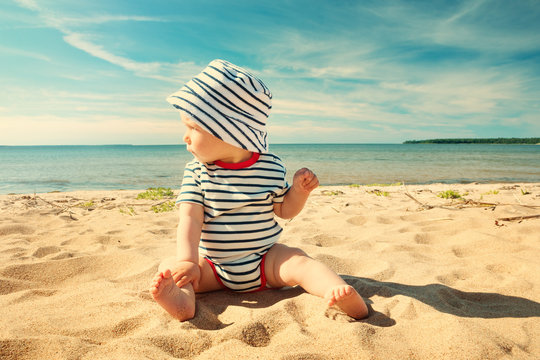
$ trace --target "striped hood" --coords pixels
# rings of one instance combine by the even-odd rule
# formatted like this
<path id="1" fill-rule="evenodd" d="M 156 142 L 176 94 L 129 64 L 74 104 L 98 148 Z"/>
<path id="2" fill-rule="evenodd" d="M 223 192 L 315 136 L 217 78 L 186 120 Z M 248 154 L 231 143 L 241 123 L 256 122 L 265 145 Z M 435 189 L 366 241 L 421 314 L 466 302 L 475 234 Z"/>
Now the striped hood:
<path id="1" fill-rule="evenodd" d="M 262 81 L 242 68 L 223 60 L 214 60 L 199 74 L 191 80 L 179 90 L 168 97 L 167 101 L 180 111 L 184 112 L 191 120 L 216 137 L 234 146 L 247 150 L 260 153 L 268 153 L 266 123 L 271 107 L 272 94 Z"/>

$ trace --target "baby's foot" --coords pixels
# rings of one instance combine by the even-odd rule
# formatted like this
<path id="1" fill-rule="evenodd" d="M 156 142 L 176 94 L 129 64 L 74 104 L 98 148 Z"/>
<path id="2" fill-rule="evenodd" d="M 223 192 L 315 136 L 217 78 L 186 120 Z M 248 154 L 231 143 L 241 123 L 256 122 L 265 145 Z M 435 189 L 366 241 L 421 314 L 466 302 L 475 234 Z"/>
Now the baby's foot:
<path id="1" fill-rule="evenodd" d="M 194 293 L 185 288 L 179 288 L 175 283 L 169 269 L 168 269 L 163 272 L 157 272 L 150 287 L 150 292 L 155 301 L 160 305 L 171 315 L 181 321 L 185 321 L 194 317 L 195 309 L 195 304 Z"/>
<path id="2" fill-rule="evenodd" d="M 328 302 L 329 306 L 337 305 L 340 308 L 348 315 L 356 319 L 360 319 L 366 317 L 368 314 L 368 309 L 362 298 L 352 286 L 348 285 L 338 285 L 327 291 L 325 298 Z"/>

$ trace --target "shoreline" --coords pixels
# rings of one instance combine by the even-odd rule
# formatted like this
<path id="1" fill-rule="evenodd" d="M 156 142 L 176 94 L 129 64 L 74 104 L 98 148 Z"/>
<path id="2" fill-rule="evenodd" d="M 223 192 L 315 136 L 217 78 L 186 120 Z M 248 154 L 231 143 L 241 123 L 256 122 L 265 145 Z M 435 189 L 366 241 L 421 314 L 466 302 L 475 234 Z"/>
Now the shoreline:
<path id="1" fill-rule="evenodd" d="M 178 211 L 155 212 L 152 208 L 175 200 L 178 189 L 168 199 L 136 199 L 143 190 L 101 190 L 11 195 L 0 195 L 0 315 L 3 325 L 0 331 L 0 359 L 78 358 L 83 359 L 105 359 L 109 358 L 212 359 L 217 357 L 275 359 L 342 359 L 354 354 L 357 359 L 470 359 L 503 358 L 535 359 L 540 357 L 540 263 L 540 241 L 540 182 L 527 183 L 342 186 L 324 186 L 314 190 L 302 212 L 294 220 L 278 220 L 283 229 L 280 243 L 299 248 L 332 268 L 361 294 L 371 309 L 370 318 L 356 322 L 335 308 L 327 308 L 323 300 L 295 288 L 243 294 L 221 291 L 197 295 L 196 318 L 183 324 L 171 318 L 151 297 L 147 290 L 161 260 L 175 252 Z"/>
<path id="2" fill-rule="evenodd" d="M 437 186 L 457 187 L 466 186 L 497 186 L 501 187 L 508 186 L 535 186 L 540 184 L 540 181 L 499 181 L 481 182 L 477 181 L 465 182 L 452 182 L 436 181 L 438 180 L 432 182 L 414 183 L 401 183 L 403 182 L 361 184 L 357 183 L 343 184 L 321 184 L 318 188 L 330 188 L 334 187 L 339 188 L 358 188 L 379 186 L 380 187 L 402 187 Z M 49 194 L 58 194 L 84 192 L 82 193 L 91 192 L 143 192 L 150 188 L 143 188 L 125 189 L 118 188 L 114 189 L 80 189 L 58 190 L 35 192 L 16 192 L 4 193 L 0 192 L 0 196 L 15 196 Z M 151 187 L 156 188 L 160 187 L 170 189 L 176 193 L 180 190 L 180 185 L 176 188 L 161 185 L 159 186 L 156 185 Z"/>
<path id="3" fill-rule="evenodd" d="M 326 144 L 317 146 L 297 144 L 293 145 L 274 145 L 270 151 L 281 158 L 286 168 L 289 182 L 296 170 L 305 167 L 316 173 L 321 184 L 329 186 L 342 186 L 350 184 L 392 183 L 401 182 L 417 185 L 441 183 L 503 183 L 540 182 L 540 147 L 509 146 L 505 147 L 478 144 L 457 146 L 441 144 L 418 146 L 395 144 L 386 145 Z M 152 186 L 179 188 L 182 181 L 185 164 L 194 159 L 190 153 L 179 146 L 83 147 L 70 151 L 61 147 L 38 150 L 17 150 L 9 149 L 0 152 L 0 161 L 3 165 L 1 170 L 0 193 L 39 193 L 55 191 L 142 189 Z"/>

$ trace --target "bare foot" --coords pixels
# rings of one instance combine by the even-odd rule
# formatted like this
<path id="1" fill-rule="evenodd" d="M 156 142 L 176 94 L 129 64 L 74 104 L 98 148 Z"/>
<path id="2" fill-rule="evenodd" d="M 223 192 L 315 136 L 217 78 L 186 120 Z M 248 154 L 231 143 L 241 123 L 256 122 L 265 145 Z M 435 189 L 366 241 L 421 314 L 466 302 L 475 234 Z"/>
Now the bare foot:
<path id="1" fill-rule="evenodd" d="M 150 287 L 150 292 L 155 301 L 160 305 L 171 315 L 181 321 L 184 321 L 193 318 L 195 313 L 195 295 L 191 283 L 181 288 L 176 285 L 169 269 L 168 269 L 163 272 L 157 272 Z"/>
<path id="2" fill-rule="evenodd" d="M 348 285 L 338 285 L 327 291 L 325 298 L 330 306 L 336 305 L 348 315 L 356 319 L 360 319 L 366 317 L 368 314 L 368 309 L 362 298 L 352 286 Z"/>

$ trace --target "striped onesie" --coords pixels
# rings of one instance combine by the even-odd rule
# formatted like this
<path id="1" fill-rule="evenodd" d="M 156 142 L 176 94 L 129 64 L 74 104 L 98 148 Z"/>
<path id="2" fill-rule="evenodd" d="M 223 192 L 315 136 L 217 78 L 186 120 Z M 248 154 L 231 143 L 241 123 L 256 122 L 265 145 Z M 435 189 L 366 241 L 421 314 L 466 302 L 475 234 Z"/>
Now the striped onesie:
<path id="1" fill-rule="evenodd" d="M 235 291 L 245 292 L 260 290 L 266 287 L 264 272 L 264 256 L 278 240 L 282 230 L 274 217 L 273 204 L 281 202 L 289 187 L 285 178 L 286 170 L 280 159 L 276 155 L 253 153 L 252 158 L 244 163 L 236 164 L 228 164 L 217 161 L 213 163 L 202 163 L 195 159 L 186 165 L 181 191 L 176 204 L 184 202 L 200 204 L 204 207 L 204 219 L 198 253 L 210 263 L 218 280 L 223 286 Z"/>

